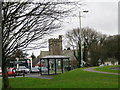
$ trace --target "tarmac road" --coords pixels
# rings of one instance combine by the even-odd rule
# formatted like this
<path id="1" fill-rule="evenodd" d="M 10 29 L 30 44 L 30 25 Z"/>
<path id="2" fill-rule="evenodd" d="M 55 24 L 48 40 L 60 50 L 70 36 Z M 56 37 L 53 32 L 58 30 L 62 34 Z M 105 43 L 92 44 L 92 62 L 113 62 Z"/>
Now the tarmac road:
<path id="1" fill-rule="evenodd" d="M 52 79 L 54 77 L 47 75 L 41 75 L 38 73 L 31 73 L 33 74 L 28 74 L 24 77 L 31 77 L 44 79 Z"/>
<path id="2" fill-rule="evenodd" d="M 90 68 L 86 68 L 82 70 L 92 72 L 100 73 L 109 74 L 120 75 L 120 73 L 114 73 L 108 72 L 96 71 L 92 69 L 96 68 L 100 68 L 98 67 L 92 67 Z"/>
<path id="3" fill-rule="evenodd" d="M 24 78 L 25 77 L 31 77 L 35 78 L 48 79 L 53 79 L 53 76 L 45 75 L 41 75 L 38 73 L 28 73 L 30 74 L 25 74 Z M 24 76 L 15 76 L 17 77 L 12 76 L 8 78 L 13 78 L 22 77 Z"/>

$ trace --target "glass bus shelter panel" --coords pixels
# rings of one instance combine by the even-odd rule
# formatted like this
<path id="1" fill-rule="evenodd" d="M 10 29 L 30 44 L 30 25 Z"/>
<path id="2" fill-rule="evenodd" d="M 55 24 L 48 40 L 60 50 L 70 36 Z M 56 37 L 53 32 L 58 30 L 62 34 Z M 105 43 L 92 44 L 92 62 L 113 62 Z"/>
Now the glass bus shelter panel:
<path id="1" fill-rule="evenodd" d="M 41 65 L 42 65 L 44 66 L 40 67 L 41 71 L 41 74 L 48 74 L 48 61 L 46 59 L 42 59 L 44 60 L 41 60 Z"/>
<path id="2" fill-rule="evenodd" d="M 69 59 L 63 59 L 63 72 L 64 72 L 68 71 L 69 63 Z"/>
<path id="3" fill-rule="evenodd" d="M 55 59 L 49 59 L 49 74 L 55 74 Z"/>
<path id="4" fill-rule="evenodd" d="M 62 68 L 61 64 L 61 62 L 62 64 L 61 59 L 56 59 L 56 70 L 57 74 L 62 73 Z"/>

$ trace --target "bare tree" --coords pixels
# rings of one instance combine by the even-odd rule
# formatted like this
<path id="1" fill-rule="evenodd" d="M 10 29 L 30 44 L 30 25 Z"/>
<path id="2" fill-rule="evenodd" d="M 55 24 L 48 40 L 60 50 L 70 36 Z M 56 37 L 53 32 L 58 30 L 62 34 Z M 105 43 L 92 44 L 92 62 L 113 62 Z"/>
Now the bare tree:
<path id="1" fill-rule="evenodd" d="M 75 2 L 71 2 L 65 1 L 66 2 L 55 0 L 51 1 L 53 0 L 44 1 L 46 0 L 41 0 L 41 1 L 36 3 L 34 2 L 3 2 L 2 5 L 2 18 L 3 16 L 2 23 L 2 37 L 3 35 L 2 44 L 3 48 L 2 49 L 3 53 L 2 54 L 2 66 L 5 66 L 3 67 L 2 68 L 3 84 L 3 88 L 10 88 L 7 73 L 7 65 L 9 61 L 8 57 L 12 56 L 17 49 L 21 49 L 22 50 L 24 49 L 33 42 L 35 42 L 38 40 L 42 40 L 44 36 L 55 31 L 57 29 L 61 27 L 61 25 L 60 20 L 67 16 L 74 8 L 73 8 L 76 4 Z M 64 6 L 68 6 L 71 5 L 69 8 Z M 43 43 L 42 41 L 39 45 Z M 38 44 L 37 45 L 38 47 Z"/>
<path id="2" fill-rule="evenodd" d="M 120 44 L 119 39 L 120 41 L 120 35 L 118 34 L 119 35 L 115 35 L 107 37 L 107 38 L 103 44 L 103 47 L 102 45 L 101 49 L 103 53 L 101 53 L 105 55 L 102 55 L 104 59 L 103 63 L 104 62 L 106 61 L 104 60 L 109 61 L 110 61 L 114 63 L 115 61 L 119 61 L 120 59 L 119 55 L 120 57 Z"/>
<path id="3" fill-rule="evenodd" d="M 102 44 L 105 39 L 106 35 L 102 35 L 102 34 L 97 32 L 93 29 L 86 27 L 88 28 L 83 28 L 81 29 L 83 33 L 82 36 L 84 39 L 84 49 L 83 56 L 84 54 L 83 58 L 85 62 L 88 62 L 88 52 L 90 52 L 90 50 L 96 48 L 97 45 L 97 47 L 101 44 L 102 46 Z M 79 61 L 81 61 L 80 58 L 81 51 L 80 53 L 81 46 L 80 42 L 81 43 L 80 39 L 81 41 L 80 36 L 79 32 L 81 30 L 78 28 L 76 29 L 74 29 L 69 32 L 66 33 L 66 37 L 68 40 L 68 42 L 67 43 L 72 47 L 74 52 L 74 56 L 75 56 L 79 63 L 79 66 L 81 62 Z"/>

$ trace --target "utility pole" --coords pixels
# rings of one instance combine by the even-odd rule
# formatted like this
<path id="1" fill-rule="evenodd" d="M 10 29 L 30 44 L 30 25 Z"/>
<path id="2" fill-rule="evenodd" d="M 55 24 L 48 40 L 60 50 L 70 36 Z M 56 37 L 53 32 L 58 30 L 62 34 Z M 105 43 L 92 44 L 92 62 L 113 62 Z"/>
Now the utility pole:
<path id="1" fill-rule="evenodd" d="M 81 52 L 81 56 L 80 54 L 81 58 L 81 62 L 80 67 L 83 67 L 83 55 L 84 43 L 83 36 L 81 35 L 83 35 L 81 23 L 82 20 L 81 19 L 82 15 L 81 17 L 81 12 L 80 10 L 79 13 L 79 22 L 80 26 L 79 24 L 80 28 L 80 32 L 79 35 L 81 43 L 81 50 L 80 48 Z M 88 12 L 86 9 L 85 11 L 81 11 L 86 13 Z"/>
<path id="2" fill-rule="evenodd" d="M 80 53 L 81 58 L 81 62 L 80 67 L 83 67 L 83 54 L 82 41 L 82 34 L 81 21 L 81 12 L 79 10 L 79 18 L 80 30 L 80 35 L 79 33 L 80 41 L 80 45 L 81 49 L 80 47 L 81 55 Z"/>

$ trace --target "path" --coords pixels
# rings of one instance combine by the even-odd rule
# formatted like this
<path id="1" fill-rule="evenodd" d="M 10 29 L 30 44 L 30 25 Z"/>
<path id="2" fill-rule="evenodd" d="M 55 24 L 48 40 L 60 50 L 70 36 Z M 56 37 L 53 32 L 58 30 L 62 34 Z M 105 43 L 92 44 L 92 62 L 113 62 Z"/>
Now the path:
<path id="1" fill-rule="evenodd" d="M 109 74 L 120 75 L 120 73 L 114 73 L 108 72 L 96 71 L 92 69 L 96 68 L 100 68 L 98 67 L 93 67 L 89 68 L 82 69 L 85 71 L 95 72 L 100 73 Z"/>

